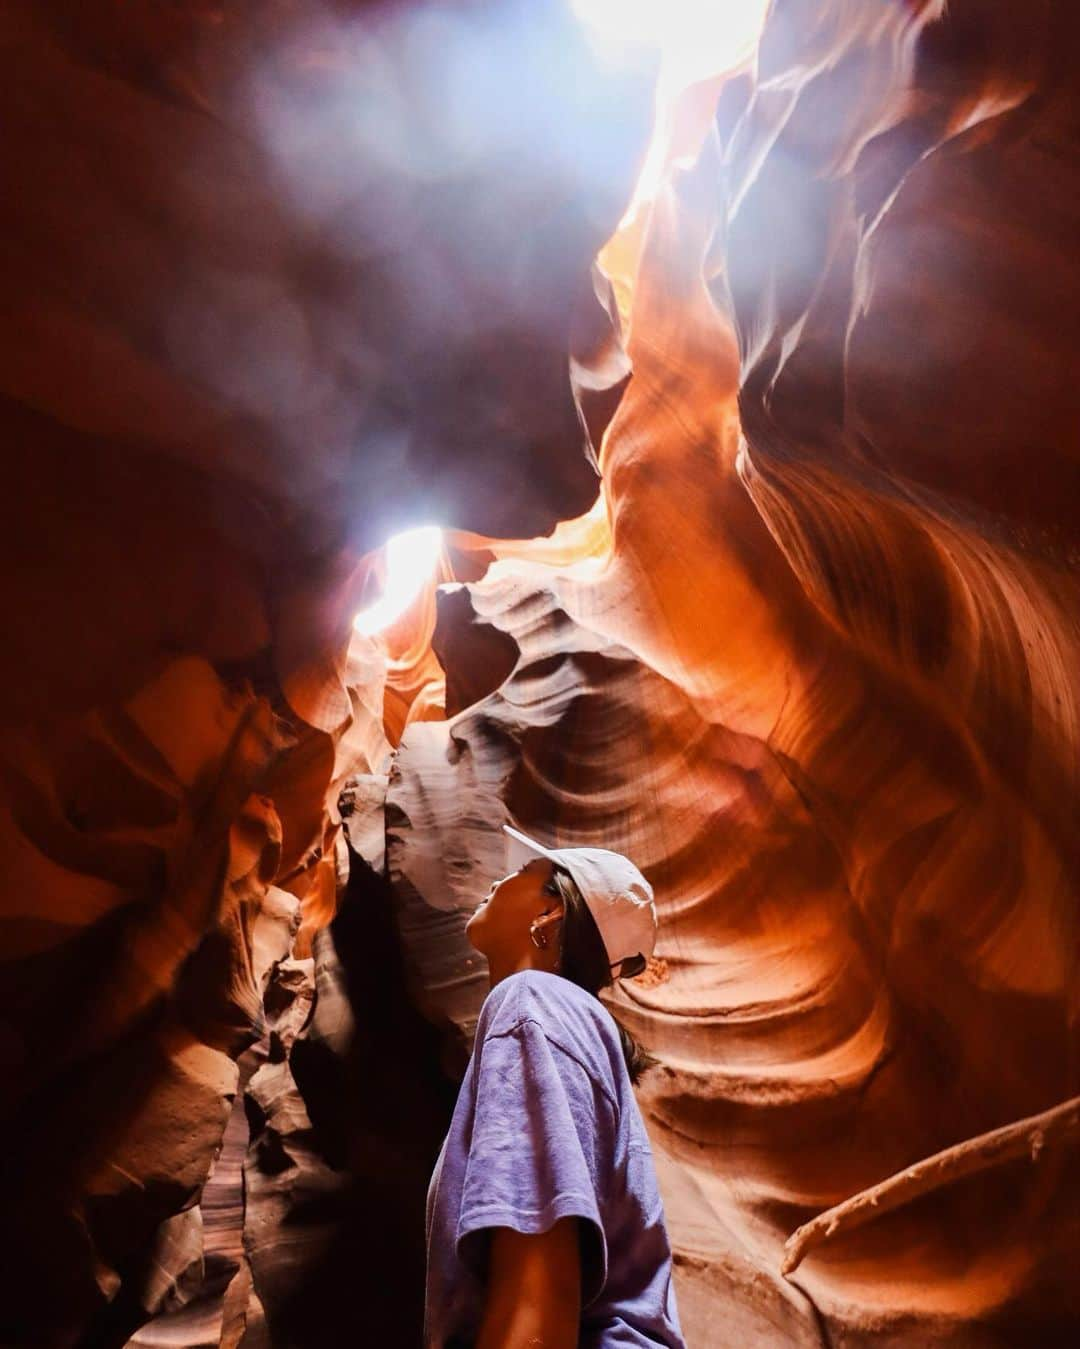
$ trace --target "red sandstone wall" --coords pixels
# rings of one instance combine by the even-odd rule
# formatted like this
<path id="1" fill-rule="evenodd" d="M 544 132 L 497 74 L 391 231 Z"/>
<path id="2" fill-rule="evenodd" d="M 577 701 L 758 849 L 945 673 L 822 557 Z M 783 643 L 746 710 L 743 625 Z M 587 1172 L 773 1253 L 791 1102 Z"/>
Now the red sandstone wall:
<path id="1" fill-rule="evenodd" d="M 1076 1105 L 1020 1131 L 1004 1154 L 964 1141 L 1059 1106 L 1077 1093 L 1076 1056 L 1076 600 L 1076 391 L 1071 376 L 1077 310 L 1076 161 L 1059 147 L 1077 109 L 1057 54 L 1072 22 L 1060 8 L 1014 19 L 1000 8 L 776 4 L 753 77 L 726 85 L 694 168 L 675 172 L 648 215 L 604 255 L 629 306 L 633 379 L 605 442 L 603 503 L 611 539 L 580 562 L 517 550 L 456 602 L 435 634 L 449 672 L 485 660 L 475 634 L 506 633 L 521 653 L 509 679 L 448 723 L 407 728 L 387 801 L 391 870 L 403 895 L 402 927 L 430 1008 L 469 1029 L 485 985 L 465 943 L 448 941 L 449 909 L 465 914 L 501 861 L 493 826 L 504 808 L 543 836 L 626 848 L 658 884 L 662 968 L 617 994 L 618 1007 L 665 1064 L 643 1091 L 679 1251 L 682 1296 L 692 1343 L 817 1343 L 822 1319 L 833 1343 L 1056 1343 L 1078 1316 L 1067 1270 L 1076 1257 Z M 882 1194 L 883 1217 L 828 1234 L 788 1282 L 779 1276 L 783 1239 L 811 1217 L 956 1144 L 937 1181 Z"/>
<path id="2" fill-rule="evenodd" d="M 585 144 L 561 162 L 566 210 L 549 212 L 551 160 L 475 164 L 457 182 L 398 174 L 341 138 L 362 61 L 354 5 L 327 6 L 314 29 L 286 5 L 177 6 L 137 20 L 113 4 L 13 7 L 5 24 L 5 157 L 23 189 L 3 199 L 9 338 L 1 391 L 11 456 L 4 509 L 3 1014 L 5 1195 L 20 1256 L 6 1268 L 4 1337 L 14 1343 L 125 1343 L 152 1343 L 327 1344 L 351 1313 L 342 1291 L 379 1236 L 399 1303 L 419 1256 L 408 1225 L 485 984 L 460 929 L 502 861 L 496 826 L 507 812 L 538 833 L 627 849 L 655 881 L 661 912 L 660 962 L 615 999 L 662 1064 L 642 1092 L 678 1258 L 681 1304 L 690 1344 L 1044 1344 L 1076 1325 L 1076 1115 L 1044 1122 L 1013 1150 L 817 1243 L 789 1281 L 779 1274 L 785 1238 L 804 1221 L 938 1151 L 1076 1096 L 1077 339 L 1075 21 L 1071 6 L 776 0 L 753 73 L 690 94 L 677 122 L 679 166 L 600 259 L 622 308 L 633 377 L 600 446 L 627 371 L 590 284 L 589 259 L 619 217 L 641 148 L 646 104 L 640 82 L 562 86 L 527 143 Z M 346 637 L 382 529 L 435 509 L 455 526 L 447 568 L 464 586 L 429 595 L 379 645 Z M 586 510 L 597 483 L 582 446 L 585 419 L 604 474 L 598 507 L 544 539 L 514 543 Z M 391 233 L 371 201 L 393 202 L 410 234 Z M 340 790 L 357 862 L 347 891 Z M 463 325 L 462 296 L 498 322 Z M 416 285 L 440 302 L 417 324 Z M 566 376 L 572 315 L 580 364 Z"/>

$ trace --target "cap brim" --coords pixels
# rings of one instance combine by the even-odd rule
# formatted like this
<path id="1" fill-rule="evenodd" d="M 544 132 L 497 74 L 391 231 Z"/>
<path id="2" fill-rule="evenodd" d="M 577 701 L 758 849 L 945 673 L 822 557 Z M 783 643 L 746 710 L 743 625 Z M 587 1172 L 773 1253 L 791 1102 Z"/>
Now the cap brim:
<path id="1" fill-rule="evenodd" d="M 509 840 L 507 847 L 507 863 L 510 870 L 516 870 L 529 861 L 538 856 L 551 857 L 551 851 L 512 826 L 504 825 L 504 830 Z"/>

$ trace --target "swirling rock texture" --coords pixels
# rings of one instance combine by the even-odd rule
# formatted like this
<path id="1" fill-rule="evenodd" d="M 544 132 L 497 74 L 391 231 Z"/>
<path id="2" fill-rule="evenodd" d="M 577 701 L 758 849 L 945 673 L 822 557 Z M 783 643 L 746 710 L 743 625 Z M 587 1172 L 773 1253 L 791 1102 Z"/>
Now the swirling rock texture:
<path id="1" fill-rule="evenodd" d="M 752 65 L 687 92 L 667 120 L 661 182 L 589 266 L 627 201 L 648 114 L 642 79 L 600 66 L 556 3 L 509 4 L 479 72 L 460 33 L 495 6 L 248 5 L 7 7 L 4 156 L 24 187 L 3 198 L 5 291 L 18 333 L 0 378 L 14 456 L 5 504 L 3 713 L 5 1209 L 17 1256 L 4 1265 L 1 1341 L 42 1345 L 415 1343 L 423 1193 L 486 982 L 462 925 L 502 863 L 499 823 L 509 816 L 543 837 L 626 849 L 654 881 L 662 920 L 656 961 L 607 998 L 661 1062 L 640 1088 L 675 1246 L 681 1310 L 690 1345 L 1068 1343 L 1077 1329 L 1077 879 L 1077 402 L 1072 364 L 1079 332 L 1077 14 L 1066 2 L 774 0 Z M 377 577 L 374 543 L 431 515 L 455 527 L 435 586 L 381 639 L 347 638 L 348 620 Z M 552 31 L 565 79 L 549 79 Z"/>
<path id="2" fill-rule="evenodd" d="M 229 0 L 146 6 L 25 1 L 2 12 L 3 195 L 5 343 L 0 408 L 8 451 L 2 500 L 4 654 L 0 666 L 3 861 L 2 1145 L 6 1248 L 0 1285 L 0 1343 L 121 1345 L 155 1312 L 189 1316 L 138 1331 L 143 1338 L 232 1343 L 286 1335 L 267 1227 L 345 1163 L 311 1101 L 298 1102 L 292 1041 L 277 1025 L 313 1004 L 327 926 L 339 909 L 348 865 L 338 805 L 344 787 L 361 842 L 381 804 L 394 727 L 381 716 L 395 677 L 370 643 L 349 650 L 349 627 L 377 569 L 372 551 L 393 529 L 434 518 L 513 537 L 541 533 L 596 499 L 595 437 L 627 372 L 612 351 L 613 301 L 592 262 L 631 194 L 651 115 L 648 71 L 605 69 L 560 0 L 424 5 Z M 252 1134 L 245 1207 L 240 1211 L 240 1151 Z M 392 1063 L 392 1021 L 369 1017 Z M 414 1053 L 418 1089 L 443 1078 Z M 381 1199 L 365 1232 L 391 1230 Z"/>
<path id="3" fill-rule="evenodd" d="M 1076 1094 L 1076 391 L 1070 373 L 1077 331 L 1075 96 L 1060 55 L 1077 36 L 1072 11 L 1058 5 L 1018 19 L 1004 6 L 774 4 L 753 74 L 724 84 L 694 167 L 674 172 L 653 206 L 604 255 L 629 312 L 634 377 L 606 438 L 602 463 L 610 544 L 550 566 L 520 550 L 452 601 L 435 642 L 456 684 L 455 663 L 483 670 L 495 632 L 513 639 L 519 655 L 510 677 L 448 722 L 407 727 L 391 778 L 387 820 L 404 933 L 429 1010 L 468 1029 L 485 986 L 459 924 L 502 860 L 493 829 L 505 811 L 546 838 L 626 848 L 657 883 L 662 965 L 612 1000 L 664 1063 L 643 1092 L 678 1252 L 681 1296 L 691 1343 L 1055 1344 L 1074 1335 L 1080 1315 L 1069 1271 L 1078 1257 L 1076 1108 L 1042 1117 Z M 898 1174 L 852 1225 L 845 1214 L 817 1229 L 806 1262 L 781 1279 L 782 1239 L 808 1219 Z M 1038 1115 L 1002 1152 L 993 1130 Z M 926 1185 L 911 1165 L 951 1147 Z"/>

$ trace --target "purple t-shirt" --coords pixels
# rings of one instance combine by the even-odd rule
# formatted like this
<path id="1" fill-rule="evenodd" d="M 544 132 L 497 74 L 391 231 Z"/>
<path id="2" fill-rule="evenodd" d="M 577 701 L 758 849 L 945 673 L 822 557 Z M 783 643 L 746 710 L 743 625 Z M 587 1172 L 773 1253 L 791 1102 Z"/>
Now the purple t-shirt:
<path id="1" fill-rule="evenodd" d="M 475 1341 L 483 1311 L 485 1270 L 492 1227 L 505 1226 L 527 1234 L 547 1231 L 561 1216 L 578 1215 L 582 1237 L 581 1346 L 586 1349 L 660 1345 L 684 1349 L 672 1281 L 671 1252 L 648 1137 L 634 1096 L 614 1022 L 601 1002 L 565 977 L 527 969 L 505 978 L 490 991 L 481 1009 L 473 1051 L 428 1192 L 425 1349 L 465 1349 Z"/>

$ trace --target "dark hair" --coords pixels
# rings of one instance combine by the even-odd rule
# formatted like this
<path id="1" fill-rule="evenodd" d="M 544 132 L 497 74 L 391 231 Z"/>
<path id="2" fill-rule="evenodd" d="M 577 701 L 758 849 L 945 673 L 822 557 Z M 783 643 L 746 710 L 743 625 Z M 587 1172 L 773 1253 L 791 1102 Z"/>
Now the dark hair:
<path id="1" fill-rule="evenodd" d="M 607 952 L 595 922 L 575 881 L 564 868 L 555 865 L 549 885 L 563 902 L 561 974 L 595 996 L 602 988 L 612 985 L 614 978 Z M 631 1081 L 636 1084 L 646 1070 L 657 1064 L 658 1060 L 650 1055 L 618 1019 L 613 1017 L 619 1034 L 624 1058 Z M 645 958 L 638 956 L 625 959 L 618 966 L 618 977 L 628 977 L 645 969 Z"/>

